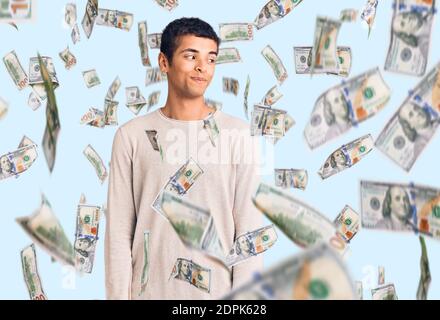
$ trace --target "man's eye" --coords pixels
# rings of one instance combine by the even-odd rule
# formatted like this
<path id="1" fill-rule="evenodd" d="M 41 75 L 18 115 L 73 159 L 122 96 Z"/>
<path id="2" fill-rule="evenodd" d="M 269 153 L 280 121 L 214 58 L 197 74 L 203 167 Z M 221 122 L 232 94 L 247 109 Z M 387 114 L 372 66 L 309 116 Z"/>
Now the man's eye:
<path id="1" fill-rule="evenodd" d="M 195 55 L 189 55 L 185 56 L 185 58 L 194 59 L 195 59 Z"/>

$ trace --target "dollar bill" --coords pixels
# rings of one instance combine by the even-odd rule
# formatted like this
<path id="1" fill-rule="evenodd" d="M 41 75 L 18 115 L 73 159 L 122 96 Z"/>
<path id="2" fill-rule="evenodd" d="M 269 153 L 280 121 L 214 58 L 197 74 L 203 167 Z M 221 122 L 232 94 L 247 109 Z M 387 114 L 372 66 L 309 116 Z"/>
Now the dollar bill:
<path id="1" fill-rule="evenodd" d="M 385 271 L 384 266 L 379 266 L 378 269 L 378 285 L 380 286 L 385 284 Z"/>
<path id="2" fill-rule="evenodd" d="M 161 200 L 161 207 L 167 218 L 184 244 L 190 248 L 199 250 L 218 259 L 223 262 L 225 258 L 225 253 L 222 245 L 212 216 L 209 211 L 183 199 L 183 198 L 166 191 L 164 191 Z"/>
<path id="3" fill-rule="evenodd" d="M 138 42 L 140 50 L 141 56 L 142 65 L 145 66 L 151 66 L 148 50 L 147 28 L 147 22 L 145 21 L 140 21 L 142 22 L 138 22 Z"/>
<path id="4" fill-rule="evenodd" d="M 95 22 L 96 18 L 98 14 L 98 0 L 88 0 L 86 5 L 86 9 L 83 18 L 82 23 L 81 23 L 85 34 L 86 34 L 87 38 L 90 38 Z"/>
<path id="5" fill-rule="evenodd" d="M 72 67 L 76 65 L 77 61 L 75 56 L 70 52 L 69 47 L 68 47 L 58 54 L 59 55 L 61 59 L 65 64 L 65 68 L 68 70 Z"/>
<path id="6" fill-rule="evenodd" d="M 147 40 L 148 46 L 152 49 L 160 49 L 161 43 L 161 39 L 162 33 L 153 33 L 147 35 Z"/>
<path id="7" fill-rule="evenodd" d="M 205 104 L 209 107 L 217 110 L 221 110 L 222 108 L 222 103 L 217 101 L 215 101 L 211 99 L 205 98 Z"/>
<path id="8" fill-rule="evenodd" d="M 147 104 L 147 102 L 141 93 L 138 87 L 137 86 L 133 86 L 131 87 L 126 87 L 126 103 L 127 109 L 128 107 L 130 111 L 132 111 L 136 116 L 142 108 Z"/>
<path id="9" fill-rule="evenodd" d="M 390 41 L 384 69 L 388 71 L 403 73 L 415 76 L 420 76 L 424 75 L 427 67 L 431 36 L 432 25 L 435 12 L 435 1 L 407 0 L 397 0 L 394 4 L 394 10 L 391 28 L 391 37 Z"/>
<path id="10" fill-rule="evenodd" d="M 351 69 L 352 59 L 351 47 L 337 46 L 337 56 L 339 61 L 338 65 L 338 69 L 336 73 L 331 72 L 327 72 L 320 70 L 315 69 L 314 74 L 324 73 L 338 75 L 344 77 L 348 77 Z M 295 66 L 295 70 L 297 74 L 311 74 L 312 70 L 311 71 L 312 47 L 294 47 Z"/>
<path id="11" fill-rule="evenodd" d="M 266 106 L 260 105 L 254 105 L 254 109 L 251 115 L 251 127 L 250 131 L 252 136 L 266 136 L 273 139 L 276 138 L 282 138 L 285 134 L 285 120 L 287 112 L 285 110 L 275 109 Z"/>
<path id="12" fill-rule="evenodd" d="M 17 88 L 21 90 L 29 85 L 29 80 L 28 76 L 24 70 L 15 52 L 16 51 L 12 51 L 8 53 L 3 57 L 3 59 L 4 63 L 8 72 Z"/>
<path id="13" fill-rule="evenodd" d="M 178 6 L 178 0 L 155 0 L 156 3 L 160 6 L 168 10 L 168 11 L 172 11 L 174 9 Z"/>
<path id="14" fill-rule="evenodd" d="M 296 124 L 295 120 L 288 114 L 286 112 L 284 119 L 284 126 L 285 134 Z M 275 137 L 273 140 L 274 144 L 276 144 L 282 138 L 278 137 Z"/>
<path id="15" fill-rule="evenodd" d="M 231 47 L 229 48 L 220 48 L 216 59 L 216 64 L 231 63 L 241 62 L 242 61 L 241 57 L 237 48 Z"/>
<path id="16" fill-rule="evenodd" d="M 209 293 L 210 291 L 211 270 L 203 267 L 190 260 L 182 258 L 178 258 L 174 266 L 170 275 L 170 278 L 181 280 L 186 282 L 205 292 Z"/>
<path id="17" fill-rule="evenodd" d="M 223 92 L 227 93 L 231 93 L 235 95 L 236 96 L 238 95 L 239 87 L 239 83 L 237 79 L 227 77 L 223 77 L 222 80 L 223 88 Z"/>
<path id="18" fill-rule="evenodd" d="M 145 130 L 145 131 L 150 142 L 154 150 L 159 152 L 161 156 L 162 160 L 163 158 L 163 152 L 160 142 L 159 144 L 159 139 L 158 134 L 156 130 Z"/>
<path id="19" fill-rule="evenodd" d="M 359 214 L 355 211 L 349 206 L 347 204 L 335 219 L 334 224 L 337 230 L 344 240 L 348 242 L 356 235 L 359 230 L 360 226 L 360 219 Z"/>
<path id="20" fill-rule="evenodd" d="M 100 84 L 100 80 L 95 69 L 90 69 L 92 70 L 83 71 L 82 74 L 84 79 L 85 85 L 86 83 L 87 88 L 91 88 L 95 86 Z"/>
<path id="21" fill-rule="evenodd" d="M 247 260 L 252 257 L 260 254 L 266 251 L 273 246 L 276 242 L 278 238 L 276 231 L 273 225 L 270 225 L 239 235 L 235 240 L 232 248 L 229 253 L 226 257 L 225 261 L 227 266 L 231 267 Z"/>
<path id="22" fill-rule="evenodd" d="M 223 299 L 228 300 L 349 300 L 356 299 L 356 294 L 354 286 L 347 268 L 339 256 L 328 246 L 323 242 L 297 255 L 289 257 L 266 271 L 255 280 L 250 281 L 226 295 Z"/>
<path id="23" fill-rule="evenodd" d="M 363 73 L 355 77 L 340 85 L 333 87 L 322 94 L 316 101 L 310 120 L 306 126 L 304 133 L 305 138 L 310 148 L 313 149 L 348 131 L 351 128 L 371 117 L 381 110 L 389 100 L 391 92 L 388 86 L 384 81 L 378 68 L 374 68 Z"/>
<path id="24" fill-rule="evenodd" d="M 31 144 L 19 146 L 15 151 L 0 156 L 0 180 L 2 180 L 13 176 L 17 177 L 24 172 L 30 168 L 38 157 L 37 150 L 37 146 L 32 142 Z"/>
<path id="25" fill-rule="evenodd" d="M 103 9 L 99 8 L 98 10 L 98 14 L 96 18 L 96 24 L 99 25 L 111 27 L 121 29 L 126 31 L 130 31 L 133 23 L 133 14 L 116 10 Z"/>
<path id="26" fill-rule="evenodd" d="M 363 9 L 361 13 L 361 19 L 366 22 L 369 31 L 368 32 L 368 37 L 370 36 L 371 30 L 374 23 L 375 18 L 378 4 L 378 0 L 367 0 L 367 2 Z"/>
<path id="27" fill-rule="evenodd" d="M 308 177 L 307 170 L 301 169 L 275 169 L 275 185 L 279 187 L 286 188 L 297 188 L 303 190 L 306 188 L 308 181 Z"/>
<path id="28" fill-rule="evenodd" d="M 105 183 L 104 182 L 107 177 L 107 170 L 101 158 L 89 143 L 83 151 L 83 153 L 93 166 L 95 169 L 97 175 L 101 182 L 101 183 Z"/>
<path id="29" fill-rule="evenodd" d="M 33 91 L 31 92 L 30 93 L 28 99 L 28 106 L 34 111 L 38 109 L 41 105 L 41 101 L 42 101 L 40 97 Z"/>
<path id="30" fill-rule="evenodd" d="M 282 18 L 289 13 L 298 5 L 303 1 L 301 0 L 270 0 L 261 10 L 254 22 L 256 28 L 260 29 Z"/>
<path id="31" fill-rule="evenodd" d="M 440 239 L 440 190 L 434 188 L 415 185 L 410 185 L 365 181 L 361 181 L 361 214 L 362 226 L 366 228 L 394 231 L 404 231 L 408 232 L 416 231 L 422 234 L 436 239 Z"/>
<path id="32" fill-rule="evenodd" d="M 166 73 L 161 71 L 159 67 L 156 67 L 152 68 L 147 68 L 146 79 L 145 85 L 147 86 L 153 84 L 168 80 L 167 79 L 167 77 Z"/>
<path id="33" fill-rule="evenodd" d="M 37 260 L 35 248 L 34 244 L 32 244 L 20 251 L 23 274 L 24 278 L 31 300 L 47 300 L 47 297 L 43 289 L 37 265 Z"/>
<path id="34" fill-rule="evenodd" d="M 352 9 L 350 8 L 348 9 L 344 9 L 340 12 L 340 16 L 339 20 L 342 22 L 354 22 L 357 20 L 358 12 L 356 9 Z"/>
<path id="35" fill-rule="evenodd" d="M 316 22 L 314 37 L 314 42 L 312 52 L 311 74 L 318 73 L 327 72 L 337 74 L 339 69 L 339 61 L 337 53 L 337 40 L 341 23 L 340 21 L 318 16 Z"/>
<path id="36" fill-rule="evenodd" d="M 276 85 L 269 89 L 265 95 L 262 100 L 262 104 L 267 106 L 271 106 L 279 100 L 283 95 L 283 94 L 279 92 L 277 85 Z"/>
<path id="37" fill-rule="evenodd" d="M 355 281 L 355 288 L 358 300 L 363 300 L 363 286 L 362 281 Z"/>
<path id="38" fill-rule="evenodd" d="M 76 22 L 72 29 L 71 33 L 71 37 L 73 44 L 75 44 L 81 40 L 78 24 L 77 26 Z"/>
<path id="39" fill-rule="evenodd" d="M 9 109 L 9 104 L 4 100 L 0 97 L 0 120 L 2 120 L 6 115 Z"/>
<path id="40" fill-rule="evenodd" d="M 35 19 L 36 5 L 36 1 L 34 0 L 23 1 L 5 0 L 0 0 L 0 22 L 5 23 L 16 23 L 20 22 L 31 21 Z"/>
<path id="41" fill-rule="evenodd" d="M 150 241 L 150 231 L 144 231 L 143 252 L 143 265 L 141 279 L 141 287 L 139 292 L 139 296 L 141 296 L 145 291 L 148 283 L 149 275 L 149 271 L 150 257 L 149 253 L 150 249 L 149 245 Z"/>
<path id="42" fill-rule="evenodd" d="M 66 24 L 73 28 L 76 23 L 77 19 L 77 13 L 76 4 L 74 3 L 67 3 L 65 6 L 65 20 Z"/>
<path id="43" fill-rule="evenodd" d="M 100 213 L 101 213 L 99 206 L 93 206 L 79 203 L 77 211 L 76 229 L 74 246 L 75 256 L 75 266 L 76 270 L 82 273 L 91 273 L 93 268 L 95 254 L 98 238 Z"/>
<path id="44" fill-rule="evenodd" d="M 50 172 L 52 172 L 55 163 L 57 140 L 60 129 L 60 122 L 58 114 L 58 109 L 54 92 L 55 86 L 50 75 L 49 70 L 46 66 L 46 63 L 38 53 L 39 68 L 44 85 L 44 89 L 46 93 L 47 98 L 46 111 L 46 125 L 43 137 L 42 144 L 44 153 Z"/>
<path id="45" fill-rule="evenodd" d="M 98 115 L 96 111 L 97 109 L 92 107 L 81 117 L 80 124 L 89 124 L 93 121 L 95 121 Z"/>
<path id="46" fill-rule="evenodd" d="M 35 243 L 48 253 L 50 256 L 63 264 L 74 266 L 74 252 L 73 247 L 66 235 L 59 221 L 53 212 L 49 202 L 43 194 L 40 208 L 35 211 L 32 215 L 23 217 L 15 218 L 16 222 L 20 225 L 32 240 Z"/>
<path id="47" fill-rule="evenodd" d="M 314 209 L 296 199 L 289 194 L 269 185 L 261 182 L 252 200 L 255 206 L 273 223 L 284 232 L 288 238 L 301 247 L 310 247 L 320 242 L 325 242 L 342 255 L 347 251 L 348 247 L 337 231 L 333 223 L 323 215 Z"/>
<path id="48" fill-rule="evenodd" d="M 431 276 L 427 251 L 425 240 L 423 236 L 419 236 L 421 247 L 420 269 L 421 271 L 419 283 L 416 296 L 418 301 L 419 300 L 426 300 L 427 298 L 429 288 L 431 281 Z"/>
<path id="49" fill-rule="evenodd" d="M 117 110 L 118 104 L 120 104 L 116 101 L 110 100 L 105 100 L 104 107 L 104 114 L 105 124 L 108 125 L 118 125 Z"/>
<path id="50" fill-rule="evenodd" d="M 121 85 L 121 82 L 119 76 L 117 76 L 113 81 L 109 88 L 105 97 L 105 100 L 112 101 L 114 98 Z"/>
<path id="51" fill-rule="evenodd" d="M 398 299 L 394 284 L 387 284 L 380 286 L 371 290 L 372 294 L 372 300 L 398 300 Z"/>
<path id="52" fill-rule="evenodd" d="M 204 171 L 195 160 L 190 157 L 185 164 L 180 167 L 176 172 L 166 183 L 161 189 L 155 199 L 151 205 L 152 208 L 163 217 L 167 219 L 166 213 L 162 209 L 161 204 L 161 200 L 164 190 L 178 195 L 182 195 L 186 194 L 191 187 L 199 177 Z"/>
<path id="53" fill-rule="evenodd" d="M 213 114 L 209 114 L 204 120 L 203 118 L 203 128 L 207 131 L 209 138 L 211 142 L 214 147 L 216 146 L 215 142 L 220 132 L 214 117 L 213 118 Z"/>
<path id="54" fill-rule="evenodd" d="M 158 104 L 160 97 L 161 92 L 159 91 L 153 91 L 148 97 L 147 107 L 147 111 L 148 113 L 151 108 L 152 107 Z"/>
<path id="55" fill-rule="evenodd" d="M 220 23 L 219 26 L 219 36 L 222 42 L 250 40 L 253 40 L 253 24 L 249 23 Z"/>
<path id="56" fill-rule="evenodd" d="M 325 179 L 340 172 L 349 168 L 353 166 L 366 156 L 373 149 L 374 143 L 372 136 L 368 134 L 352 141 L 347 144 L 345 144 L 332 153 L 326 160 L 323 166 L 319 169 L 318 173 L 322 179 Z"/>
<path id="57" fill-rule="evenodd" d="M 376 141 L 377 148 L 387 155 L 391 159 L 404 170 L 409 172 L 420 155 L 435 134 L 440 123 L 440 63 L 438 63 L 421 81 L 414 89 L 386 125 L 380 134 Z"/>
<path id="58" fill-rule="evenodd" d="M 41 99 L 46 100 L 46 93 L 45 88 L 43 84 L 44 82 L 40 68 L 39 61 L 38 57 L 31 57 L 29 64 L 29 83 L 34 91 L 34 92 L 38 94 Z M 47 69 L 50 79 L 55 89 L 59 83 L 56 74 L 55 68 L 51 57 L 42 56 L 41 59 Z"/>
<path id="59" fill-rule="evenodd" d="M 269 64 L 273 71 L 275 76 L 279 83 L 281 85 L 287 77 L 288 75 L 286 69 L 283 64 L 280 58 L 279 57 L 271 47 L 272 46 L 268 45 L 262 49 L 261 53 L 266 60 Z"/>
<path id="60" fill-rule="evenodd" d="M 249 120 L 248 113 L 248 100 L 250 85 L 250 78 L 248 74 L 246 84 L 244 92 L 244 102 L 243 107 L 244 105 L 244 112 L 247 120 L 248 118 Z"/>
<path id="61" fill-rule="evenodd" d="M 93 107 L 88 110 L 90 111 L 91 109 L 94 114 L 94 119 L 88 123 L 87 124 L 91 126 L 102 128 L 104 128 L 106 124 L 106 117 L 105 119 L 106 114 L 102 111 L 96 108 L 93 108 Z"/>

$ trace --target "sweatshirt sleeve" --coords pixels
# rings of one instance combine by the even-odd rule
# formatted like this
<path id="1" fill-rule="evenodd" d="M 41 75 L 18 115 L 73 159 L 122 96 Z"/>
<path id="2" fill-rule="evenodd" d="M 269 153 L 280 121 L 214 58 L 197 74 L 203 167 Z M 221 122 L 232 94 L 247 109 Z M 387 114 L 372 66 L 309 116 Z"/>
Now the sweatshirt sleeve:
<path id="1" fill-rule="evenodd" d="M 244 141 L 246 143 L 235 148 L 240 154 L 240 161 L 236 165 L 235 195 L 234 200 L 233 212 L 235 228 L 235 239 L 242 234 L 263 227 L 263 214 L 253 205 L 252 198 L 256 189 L 260 182 L 259 164 L 260 158 L 260 149 L 258 137 L 251 137 L 248 132 L 248 137 Z M 255 273 L 261 273 L 263 268 L 263 253 L 250 258 L 243 262 L 232 267 L 232 289 L 235 289 L 253 278 Z"/>
<path id="2" fill-rule="evenodd" d="M 107 206 L 105 245 L 105 275 L 106 295 L 107 299 L 131 299 L 132 266 L 132 255 L 131 251 L 136 221 L 136 217 L 133 193 L 133 184 L 132 159 L 131 154 L 127 151 L 128 141 L 121 127 L 116 131 L 113 143 L 110 167 Z"/>

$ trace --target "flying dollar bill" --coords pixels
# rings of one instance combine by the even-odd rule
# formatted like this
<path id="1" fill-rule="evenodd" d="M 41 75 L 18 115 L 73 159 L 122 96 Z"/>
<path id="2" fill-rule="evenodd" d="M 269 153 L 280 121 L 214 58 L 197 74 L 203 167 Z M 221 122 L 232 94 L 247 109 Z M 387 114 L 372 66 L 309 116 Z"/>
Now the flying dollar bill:
<path id="1" fill-rule="evenodd" d="M 66 49 L 65 49 L 61 52 L 59 54 L 60 57 L 65 64 L 65 68 L 68 70 L 75 66 L 77 62 L 76 58 L 70 51 L 68 46 Z"/>
<path id="2" fill-rule="evenodd" d="M 236 97 L 238 94 L 239 87 L 239 83 L 237 79 L 227 77 L 223 77 L 222 80 L 223 88 L 223 92 L 227 93 L 231 93 L 235 95 Z"/>
<path id="3" fill-rule="evenodd" d="M 301 169 L 275 169 L 275 185 L 279 187 L 286 188 L 297 188 L 303 190 L 306 188 L 308 181 L 308 177 L 307 170 Z"/>
<path id="4" fill-rule="evenodd" d="M 147 28 L 147 22 L 145 21 L 140 21 L 142 22 L 138 22 L 138 44 L 140 49 L 142 65 L 145 66 L 151 66 L 151 64 L 148 51 Z"/>
<path id="5" fill-rule="evenodd" d="M 105 97 L 105 100 L 109 101 L 113 101 L 114 98 L 121 85 L 121 82 L 119 77 L 117 76 L 113 81 L 109 88 Z"/>
<path id="6" fill-rule="evenodd" d="M 268 63 L 272 69 L 277 80 L 280 85 L 283 83 L 288 76 L 287 71 L 278 55 L 275 52 L 270 45 L 268 45 L 262 49 L 261 53 Z"/>
<path id="7" fill-rule="evenodd" d="M 31 57 L 29 64 L 29 84 L 34 92 L 41 101 L 47 99 L 47 94 L 39 63 L 39 57 Z M 59 84 L 56 74 L 55 68 L 51 57 L 42 56 L 41 58 L 48 72 L 49 77 L 55 91 Z"/>
<path id="8" fill-rule="evenodd" d="M 82 74 L 84 79 L 85 85 L 86 83 L 87 88 L 91 88 L 100 84 L 100 80 L 95 69 L 90 69 L 92 70 L 83 71 Z"/>
<path id="9" fill-rule="evenodd" d="M 145 291 L 148 283 L 149 275 L 150 253 L 150 231 L 144 231 L 143 252 L 143 265 L 141 279 L 141 287 L 139 292 L 139 296 L 141 296 Z"/>
<path id="10" fill-rule="evenodd" d="M 140 112 L 140 111 L 147 103 L 147 102 L 137 86 L 134 86 L 130 87 L 126 87 L 126 107 L 136 115 Z"/>
<path id="11" fill-rule="evenodd" d="M 211 99 L 205 98 L 205 104 L 209 107 L 217 110 L 221 110 L 222 108 L 222 103 Z"/>
<path id="12" fill-rule="evenodd" d="M 394 10 L 391 28 L 391 37 L 384 69 L 388 71 L 403 73 L 415 76 L 420 76 L 424 75 L 428 61 L 432 25 L 435 12 L 435 1 L 431 0 L 421 1 L 423 0 L 398 0 L 393 3 Z"/>
<path id="13" fill-rule="evenodd" d="M 358 213 L 353 210 L 350 206 L 346 205 L 343 209 L 335 219 L 334 224 L 337 230 L 346 242 L 348 242 L 356 235 L 360 228 L 360 218 Z"/>
<path id="14" fill-rule="evenodd" d="M 384 81 L 378 68 L 374 68 L 363 73 L 345 82 L 326 91 L 317 99 L 310 119 L 304 131 L 304 136 L 310 148 L 313 149 L 346 132 L 351 128 L 364 121 L 374 115 L 382 109 L 390 99 L 391 92 L 388 86 Z"/>
<path id="15" fill-rule="evenodd" d="M 398 300 L 398 299 L 394 284 L 387 284 L 380 286 L 371 290 L 372 296 L 372 300 Z"/>
<path id="16" fill-rule="evenodd" d="M 167 75 L 166 73 L 161 71 L 159 67 L 156 67 L 152 68 L 147 68 L 146 78 L 145 85 L 147 86 L 153 84 L 158 83 L 162 81 L 166 81 L 167 79 Z"/>
<path id="17" fill-rule="evenodd" d="M 207 131 L 209 138 L 211 142 L 214 147 L 217 146 L 215 142 L 220 133 L 220 131 L 215 120 L 214 116 L 215 115 L 211 113 L 204 119 L 203 120 L 203 128 Z"/>
<path id="18" fill-rule="evenodd" d="M 145 131 L 152 146 L 154 150 L 159 152 L 161 156 L 162 161 L 163 159 L 163 150 L 161 144 L 159 143 L 159 139 L 158 134 L 156 130 L 145 130 Z"/>
<path id="19" fill-rule="evenodd" d="M 81 39 L 78 25 L 75 23 L 74 27 L 72 29 L 71 34 L 71 38 L 74 45 L 78 42 L 81 40 L 79 39 Z"/>
<path id="20" fill-rule="evenodd" d="M 6 115 L 9 109 L 9 106 L 7 102 L 0 97 L 0 120 L 2 120 Z"/>
<path id="21" fill-rule="evenodd" d="M 435 239 L 440 239 L 440 190 L 434 188 L 422 186 L 375 182 L 367 181 L 361 181 L 360 193 L 361 197 L 361 214 L 362 226 L 366 228 L 393 231 L 403 231 L 407 232 L 416 231 L 424 235 L 429 236 Z"/>
<path id="22" fill-rule="evenodd" d="M 338 73 L 339 65 L 339 61 L 337 53 L 337 40 L 341 23 L 340 21 L 318 16 L 316 22 L 314 37 L 314 42 L 312 52 L 311 74 L 318 72 Z"/>
<path id="23" fill-rule="evenodd" d="M 120 104 L 116 101 L 110 101 L 106 100 L 105 102 L 104 109 L 104 114 L 105 124 L 108 125 L 118 125 L 117 110 L 118 104 Z"/>
<path id="24" fill-rule="evenodd" d="M 16 222 L 20 225 L 32 240 L 35 243 L 48 253 L 51 257 L 64 264 L 74 266 L 74 252 L 73 247 L 66 235 L 59 221 L 53 212 L 49 202 L 43 194 L 40 208 L 35 211 L 32 215 L 23 217 L 15 218 Z"/>
<path id="25" fill-rule="evenodd" d="M 0 0 L 0 23 L 8 23 L 13 24 L 27 21 L 31 21 L 35 19 L 36 5 L 36 0 L 21 1 L 11 0 Z"/>
<path id="26" fill-rule="evenodd" d="M 425 240 L 423 236 L 419 236 L 421 247 L 420 270 L 421 270 L 419 283 L 416 298 L 417 296 L 417 300 L 426 300 L 427 298 L 429 288 L 431 281 L 431 276 L 427 251 Z"/>
<path id="27" fill-rule="evenodd" d="M 342 22 L 354 22 L 357 20 L 358 12 L 356 9 L 344 9 L 340 12 L 340 16 L 339 20 Z"/>
<path id="28" fill-rule="evenodd" d="M 289 194 L 269 185 L 261 182 L 252 200 L 255 206 L 272 222 L 285 233 L 288 238 L 301 247 L 310 247 L 320 242 L 328 243 L 331 247 L 343 256 L 348 249 L 348 247 L 337 231 L 333 223 L 318 211 L 299 201 Z"/>
<path id="29" fill-rule="evenodd" d="M 260 105 L 254 105 L 254 109 L 251 114 L 251 128 L 250 130 L 251 136 L 266 136 L 270 138 L 280 138 L 284 136 L 286 131 L 285 124 L 286 124 L 285 120 L 287 112 L 285 110 L 275 109 L 266 106 Z"/>
<path id="30" fill-rule="evenodd" d="M 379 266 L 378 269 L 378 285 L 380 286 L 385 284 L 385 270 L 384 266 Z"/>
<path id="31" fill-rule="evenodd" d="M 67 3 L 65 6 L 65 20 L 66 24 L 72 28 L 73 28 L 76 23 L 77 19 L 77 13 L 76 4 L 74 3 Z"/>
<path id="32" fill-rule="evenodd" d="M 23 173 L 30 168 L 38 157 L 37 150 L 37 145 L 29 140 L 29 142 L 24 144 L 20 142 L 20 146 L 14 151 L 0 156 L 0 181 L 7 178 L 14 176 L 18 177 L 19 175 Z M 28 139 L 25 135 L 24 139 Z"/>
<path id="33" fill-rule="evenodd" d="M 384 153 L 397 164 L 406 171 L 410 171 L 416 161 L 428 143 L 434 135 L 440 123 L 440 63 L 438 63 L 422 80 L 413 90 L 387 124 L 376 140 L 376 147 Z"/>
<path id="34" fill-rule="evenodd" d="M 32 300 L 47 300 L 47 297 L 43 289 L 41 282 L 40 276 L 38 270 L 36 253 L 34 243 L 21 250 L 20 254 L 24 279 L 27 286 L 31 301 Z"/>
<path id="35" fill-rule="evenodd" d="M 301 0 L 270 0 L 261 10 L 254 22 L 256 28 L 260 29 L 282 18 L 289 13 L 298 5 L 303 1 Z"/>
<path id="36" fill-rule="evenodd" d="M 226 295 L 223 299 L 228 300 L 351 300 L 356 299 L 356 294 L 354 286 L 347 268 L 339 256 L 328 246 L 324 242 L 296 255 L 291 257 L 272 267 L 259 276 L 256 280 L 250 281 Z"/>
<path id="37" fill-rule="evenodd" d="M 150 48 L 153 49 L 160 49 L 161 43 L 161 39 L 162 33 L 153 33 L 147 35 L 147 42 Z"/>
<path id="38" fill-rule="evenodd" d="M 244 92 L 244 102 L 243 104 L 244 112 L 246 119 L 249 119 L 248 114 L 248 100 L 250 85 L 250 79 L 249 74 L 247 77 L 246 84 Z"/>
<path id="39" fill-rule="evenodd" d="M 170 278 L 177 279 L 188 283 L 194 286 L 199 289 L 208 293 L 210 292 L 211 276 L 211 269 L 205 268 L 190 260 L 182 258 L 178 258 L 174 266 L 170 275 Z"/>
<path id="40" fill-rule="evenodd" d="M 231 267 L 245 261 L 250 258 L 254 256 L 258 255 L 266 251 L 273 246 L 276 242 L 278 238 L 276 231 L 273 225 L 270 225 L 239 235 L 234 242 L 233 246 L 229 253 L 226 257 L 225 261 L 227 266 Z"/>
<path id="41" fill-rule="evenodd" d="M 130 31 L 133 23 L 133 14 L 115 10 L 104 9 L 98 8 L 98 14 L 95 21 L 97 25 L 99 25 L 111 27 L 121 29 L 126 31 Z"/>
<path id="42" fill-rule="evenodd" d="M 86 9 L 81 23 L 85 34 L 86 34 L 87 38 L 90 38 L 95 22 L 96 18 L 98 14 L 98 0 L 88 0 L 86 5 Z"/>
<path id="43" fill-rule="evenodd" d="M 177 7 L 178 5 L 178 0 L 154 0 L 158 5 L 165 9 L 169 11 L 171 11 Z"/>
<path id="44" fill-rule="evenodd" d="M 249 40 L 253 40 L 253 25 L 249 23 L 220 23 L 219 26 L 219 36 L 222 42 L 235 41 Z"/>
<path id="45" fill-rule="evenodd" d="M 262 104 L 266 106 L 271 106 L 277 102 L 283 95 L 283 94 L 279 92 L 277 85 L 275 85 L 270 89 L 268 90 L 262 100 Z"/>
<path id="46" fill-rule="evenodd" d="M 232 63 L 240 62 L 242 61 L 241 57 L 237 48 L 232 47 L 230 48 L 219 48 L 218 54 L 216 60 L 215 64 Z"/>
<path id="47" fill-rule="evenodd" d="M 3 59 L 4 63 L 8 72 L 17 88 L 21 90 L 29 85 L 29 80 L 28 76 L 24 70 L 15 52 L 16 51 L 12 51 L 8 53 L 3 57 Z"/>
<path id="48" fill-rule="evenodd" d="M 160 97 L 161 92 L 159 91 L 154 91 L 148 96 L 147 101 L 147 111 L 148 113 L 151 108 L 152 107 L 158 104 Z"/>
<path id="49" fill-rule="evenodd" d="M 101 184 L 104 183 L 104 182 L 108 175 L 107 170 L 101 158 L 98 154 L 90 144 L 89 143 L 83 151 L 83 153 L 93 166 L 97 175 L 101 182 Z"/>
<path id="50" fill-rule="evenodd" d="M 370 36 L 371 30 L 374 23 L 375 18 L 378 4 L 378 0 L 367 0 L 367 2 L 364 7 L 361 14 L 361 19 L 367 24 L 368 28 L 368 37 Z"/>
<path id="51" fill-rule="evenodd" d="M 353 166 L 366 156 L 373 149 L 374 143 L 372 136 L 369 134 L 354 140 L 347 144 L 345 144 L 332 153 L 327 159 L 324 164 L 320 169 L 318 173 L 322 179 L 325 179 L 340 172 Z"/>

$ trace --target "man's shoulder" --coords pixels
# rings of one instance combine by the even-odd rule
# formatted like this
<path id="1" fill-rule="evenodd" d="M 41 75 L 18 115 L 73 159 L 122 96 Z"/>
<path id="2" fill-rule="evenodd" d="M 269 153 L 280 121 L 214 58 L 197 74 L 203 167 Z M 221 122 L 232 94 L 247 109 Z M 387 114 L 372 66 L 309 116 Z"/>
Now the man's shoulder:
<path id="1" fill-rule="evenodd" d="M 139 116 L 135 118 L 130 120 L 123 124 L 119 127 L 119 130 L 129 133 L 130 132 L 137 131 L 140 129 L 146 129 L 148 128 L 150 124 L 157 124 L 157 114 L 156 116 L 157 111 L 153 111 L 145 115 Z"/>
<path id="2" fill-rule="evenodd" d="M 240 118 L 226 113 L 222 111 L 220 111 L 220 115 L 219 119 L 221 122 L 221 127 L 231 129 L 235 129 L 233 128 L 240 129 L 248 129 L 250 125 L 247 122 Z"/>

